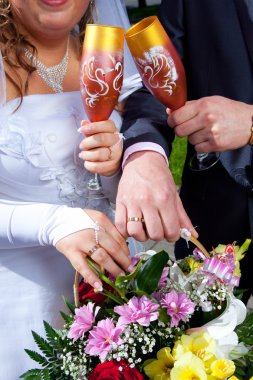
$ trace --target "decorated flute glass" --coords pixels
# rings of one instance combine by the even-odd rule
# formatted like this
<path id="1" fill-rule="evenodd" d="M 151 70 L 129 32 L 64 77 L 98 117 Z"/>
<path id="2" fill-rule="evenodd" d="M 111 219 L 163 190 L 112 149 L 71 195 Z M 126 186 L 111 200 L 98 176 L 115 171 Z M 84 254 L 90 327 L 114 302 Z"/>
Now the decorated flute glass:
<path id="1" fill-rule="evenodd" d="M 124 28 L 107 25 L 89 24 L 86 27 L 81 64 L 80 81 L 80 89 L 84 108 L 88 118 L 92 122 L 107 120 L 110 116 L 118 101 L 123 81 L 123 67 L 124 45 Z M 100 187 L 97 174 L 95 174 L 95 178 L 91 180 L 88 186 L 91 189 L 98 190 Z"/>
<path id="2" fill-rule="evenodd" d="M 126 33 L 126 40 L 139 72 L 145 85 L 154 96 L 163 104 L 173 110 L 177 109 L 184 105 L 186 101 L 187 92 L 185 72 L 183 65 L 179 56 L 169 37 L 160 22 L 156 16 L 151 16 L 142 20 L 128 29 Z"/>

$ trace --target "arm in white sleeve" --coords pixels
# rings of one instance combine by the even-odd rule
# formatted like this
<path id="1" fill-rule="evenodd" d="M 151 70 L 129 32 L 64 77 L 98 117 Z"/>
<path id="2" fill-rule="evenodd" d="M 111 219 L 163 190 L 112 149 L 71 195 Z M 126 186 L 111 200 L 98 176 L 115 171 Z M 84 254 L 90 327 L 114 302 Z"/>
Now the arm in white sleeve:
<path id="1" fill-rule="evenodd" d="M 97 224 L 80 208 L 70 208 L 66 206 L 39 203 L 33 204 L 28 204 L 8 203 L 0 203 L 0 249 L 7 249 L 48 245 L 54 245 L 61 239 L 75 232 L 89 228 L 94 228 Z"/>

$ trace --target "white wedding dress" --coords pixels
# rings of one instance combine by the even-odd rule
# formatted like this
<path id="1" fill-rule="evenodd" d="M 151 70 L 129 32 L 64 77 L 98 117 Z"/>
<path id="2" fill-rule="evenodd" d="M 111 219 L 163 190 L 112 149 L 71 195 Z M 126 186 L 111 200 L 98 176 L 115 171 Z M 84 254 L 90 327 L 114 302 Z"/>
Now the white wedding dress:
<path id="1" fill-rule="evenodd" d="M 72 290 L 74 271 L 67 259 L 51 246 L 35 246 L 35 239 L 30 238 L 32 231 L 41 217 L 40 212 L 44 212 L 44 203 L 56 205 L 66 205 L 71 207 L 90 208 L 90 194 L 86 184 L 92 175 L 84 169 L 83 163 L 78 156 L 79 151 L 78 146 L 82 137 L 77 131 L 81 120 L 85 118 L 79 92 L 25 96 L 21 107 L 14 114 L 10 112 L 17 106 L 17 101 L 10 101 L 6 106 L 9 114 L 8 123 L 0 137 L 0 219 L 1 223 L 0 264 L 0 379 L 16 380 L 24 371 L 36 363 L 31 363 L 23 348 L 35 349 L 32 340 L 31 330 L 42 333 L 43 319 L 58 327 L 63 324 L 58 312 L 64 309 L 62 295 L 72 300 Z M 101 199 L 101 210 L 107 213 L 109 209 L 109 202 L 105 199 Z M 120 126 L 121 121 L 119 115 L 114 111 L 112 118 Z M 33 210 L 27 210 L 27 202 L 32 203 Z M 27 243 L 21 240 L 22 235 L 27 235 Z M 12 215 L 8 215 L 9 210 Z"/>
<path id="2" fill-rule="evenodd" d="M 0 380 L 17 380 L 22 373 L 38 365 L 29 358 L 24 349 L 37 350 L 31 334 L 31 330 L 44 335 L 43 319 L 56 327 L 61 327 L 63 322 L 58 311 L 66 309 L 62 297 L 73 300 L 72 289 L 74 277 L 74 270 L 68 260 L 54 248 L 54 242 L 63 236 L 88 226 L 81 209 L 93 207 L 92 195 L 87 188 L 87 184 L 92 175 L 84 169 L 83 162 L 78 158 L 80 140 L 84 137 L 77 132 L 81 119 L 86 119 L 79 92 L 70 92 L 58 94 L 42 94 L 25 96 L 21 107 L 14 112 L 20 100 L 5 101 L 5 77 L 0 53 Z M 103 192 L 111 198 L 116 190 L 118 178 L 117 176 L 110 178 L 102 178 Z M 133 78 L 132 85 L 125 85 L 123 91 L 127 95 L 140 86 L 140 79 L 137 79 L 135 67 L 134 74 L 125 79 Z M 112 212 L 107 197 L 97 201 L 96 207 L 111 216 Z M 111 117 L 119 129 L 122 121 L 118 113 L 114 111 Z M 63 216 L 69 213 L 70 217 L 69 225 L 62 225 Z M 114 18 L 113 9 L 113 1 L 109 1 Z M 115 1 L 115 7 L 119 7 L 119 2 Z M 103 0 L 103 6 L 107 1 Z"/>

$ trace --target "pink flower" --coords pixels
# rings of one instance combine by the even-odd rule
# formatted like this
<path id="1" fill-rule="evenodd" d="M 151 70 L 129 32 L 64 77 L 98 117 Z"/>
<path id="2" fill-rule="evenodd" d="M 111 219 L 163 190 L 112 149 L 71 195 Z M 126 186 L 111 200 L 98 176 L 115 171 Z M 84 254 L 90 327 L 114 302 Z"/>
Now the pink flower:
<path id="1" fill-rule="evenodd" d="M 161 277 L 159 281 L 158 288 L 160 288 L 160 289 L 166 286 L 167 284 L 168 276 L 169 272 L 169 268 L 167 267 L 166 266 L 163 270 Z"/>
<path id="2" fill-rule="evenodd" d="M 122 344 L 124 342 L 120 337 L 120 335 L 124 329 L 121 327 L 115 327 L 114 322 L 113 324 L 113 319 L 107 318 L 104 320 L 99 321 L 97 325 L 90 331 L 88 339 L 88 343 L 85 350 L 85 353 L 92 356 L 99 356 L 101 360 L 104 360 L 109 351 L 113 348 Z"/>
<path id="3" fill-rule="evenodd" d="M 116 306 L 114 309 L 115 312 L 120 315 L 118 322 L 119 325 L 124 325 L 136 322 L 143 326 L 149 326 L 150 322 L 158 319 L 159 312 L 158 311 L 159 305 L 151 300 L 145 296 L 139 297 L 134 297 L 130 299 L 128 303 L 121 306 Z"/>
<path id="4" fill-rule="evenodd" d="M 84 333 L 88 331 L 92 326 L 95 320 L 95 318 L 100 308 L 100 307 L 97 306 L 93 311 L 95 304 L 91 302 L 90 302 L 86 305 L 85 305 L 78 309 L 75 309 L 75 313 L 74 320 L 73 324 L 72 324 L 68 333 L 68 338 L 73 339 L 75 341 L 84 335 Z"/>
<path id="5" fill-rule="evenodd" d="M 174 289 L 172 291 L 164 295 L 164 296 L 160 304 L 166 308 L 167 308 L 167 313 L 171 318 L 171 327 L 176 326 L 178 326 L 180 320 L 182 320 L 186 323 L 186 317 L 194 312 L 195 304 L 187 297 L 185 293 L 181 292 L 177 293 Z"/>

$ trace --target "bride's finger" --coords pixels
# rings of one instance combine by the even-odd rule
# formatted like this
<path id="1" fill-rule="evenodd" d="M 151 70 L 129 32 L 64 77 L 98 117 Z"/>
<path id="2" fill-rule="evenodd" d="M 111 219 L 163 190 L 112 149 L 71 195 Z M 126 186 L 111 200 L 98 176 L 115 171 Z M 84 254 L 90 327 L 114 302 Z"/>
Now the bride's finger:
<path id="1" fill-rule="evenodd" d="M 93 210 L 86 210 L 86 212 L 95 222 L 96 220 L 100 228 L 98 232 L 98 239 L 100 243 L 100 235 L 103 231 L 110 235 L 111 239 L 116 241 L 120 247 L 120 251 L 122 251 L 126 256 L 130 256 L 130 252 L 127 245 L 125 237 L 121 234 L 114 224 L 104 215 L 97 211 Z"/>
<path id="2" fill-rule="evenodd" d="M 107 120 L 105 121 L 95 122 L 91 123 L 84 121 L 81 123 L 81 127 L 79 128 L 79 132 L 81 132 L 85 134 L 86 136 L 95 134 L 100 133 L 107 132 L 111 133 L 117 131 L 117 129 L 114 122 L 111 120 Z"/>
<path id="3" fill-rule="evenodd" d="M 97 245 L 93 248 L 95 248 L 93 252 L 90 256 L 94 262 L 95 262 L 100 265 L 100 266 L 106 270 L 115 277 L 121 274 L 122 274 L 123 276 L 124 272 L 120 266 L 118 266 L 111 256 L 103 247 Z"/>
<path id="4" fill-rule="evenodd" d="M 130 255 L 126 255 L 126 253 L 123 248 L 125 243 L 121 245 L 108 233 L 105 231 L 100 230 L 102 231 L 99 231 L 99 243 L 100 247 L 104 248 L 104 249 L 113 260 L 114 262 L 118 263 L 120 267 L 124 269 L 124 271 L 128 271 L 129 267 L 131 263 Z M 111 272 L 110 267 L 108 270 Z"/>
<path id="5" fill-rule="evenodd" d="M 82 141 L 78 147 L 82 150 L 89 150 L 100 147 L 104 147 L 111 146 L 116 144 L 120 141 L 120 137 L 118 133 L 110 133 L 104 132 L 106 133 L 99 133 L 92 135 L 89 136 L 82 140 Z"/>
<path id="6" fill-rule="evenodd" d="M 113 152 L 111 148 L 109 147 L 101 147 L 103 148 L 98 148 L 90 150 L 81 151 L 79 154 L 79 156 L 82 160 L 87 161 L 94 162 L 98 162 L 111 161 L 109 160 L 113 159 Z"/>
<path id="7" fill-rule="evenodd" d="M 73 252 L 68 258 L 75 270 L 79 272 L 85 280 L 88 283 L 93 287 L 98 290 L 102 291 L 103 287 L 101 280 L 99 278 L 92 270 L 89 266 L 86 260 L 86 255 L 79 251 L 76 251 L 73 255 Z"/>

